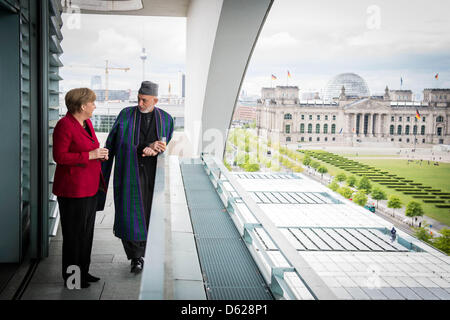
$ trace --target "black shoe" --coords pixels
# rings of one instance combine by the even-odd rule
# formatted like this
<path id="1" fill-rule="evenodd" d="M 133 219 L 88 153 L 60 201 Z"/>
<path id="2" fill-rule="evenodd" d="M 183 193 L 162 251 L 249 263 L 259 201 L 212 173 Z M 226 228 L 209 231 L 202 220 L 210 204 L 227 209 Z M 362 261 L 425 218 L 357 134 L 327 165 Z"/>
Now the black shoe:
<path id="1" fill-rule="evenodd" d="M 96 282 L 100 280 L 100 278 L 98 277 L 96 277 L 88 273 L 86 277 L 86 281 L 89 282 Z"/>
<path id="2" fill-rule="evenodd" d="M 139 273 L 143 270 L 144 260 L 141 258 L 133 258 L 131 261 L 131 271 L 129 272 L 135 273 Z"/>

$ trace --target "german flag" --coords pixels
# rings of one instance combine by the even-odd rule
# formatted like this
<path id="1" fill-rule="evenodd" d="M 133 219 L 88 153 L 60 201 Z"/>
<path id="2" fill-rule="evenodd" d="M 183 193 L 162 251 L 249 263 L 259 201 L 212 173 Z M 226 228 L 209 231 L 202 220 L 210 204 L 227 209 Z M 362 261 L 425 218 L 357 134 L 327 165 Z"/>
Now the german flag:
<path id="1" fill-rule="evenodd" d="M 436 79 L 438 80 L 439 74 L 440 73 L 436 73 L 435 78 Z"/>
<path id="2" fill-rule="evenodd" d="M 278 78 L 276 76 L 272 74 L 271 77 L 272 80 L 276 80 Z"/>
<path id="3" fill-rule="evenodd" d="M 416 111 L 416 117 L 419 121 L 421 118 L 420 114 L 417 108 Z"/>
<path id="4" fill-rule="evenodd" d="M 291 77 L 291 75 L 289 71 L 287 71 L 287 75 L 290 79 Z"/>

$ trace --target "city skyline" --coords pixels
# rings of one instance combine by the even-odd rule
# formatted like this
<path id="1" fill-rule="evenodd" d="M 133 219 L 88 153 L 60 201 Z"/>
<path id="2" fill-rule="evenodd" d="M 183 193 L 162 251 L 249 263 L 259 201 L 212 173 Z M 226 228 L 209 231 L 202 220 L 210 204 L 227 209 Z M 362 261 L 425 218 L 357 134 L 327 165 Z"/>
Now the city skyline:
<path id="1" fill-rule="evenodd" d="M 258 95 L 261 87 L 281 85 L 297 85 L 302 92 L 322 92 L 328 81 L 337 74 L 350 72 L 355 73 L 367 80 L 371 95 L 382 95 L 386 85 L 392 90 L 404 89 L 413 91 L 415 98 L 419 98 L 424 88 L 450 88 L 450 72 L 447 67 L 450 63 L 450 37 L 445 30 L 450 30 L 450 23 L 445 16 L 446 8 L 450 8 L 450 4 L 442 0 L 424 1 L 378 1 L 375 5 L 368 1 L 352 1 L 308 3 L 289 0 L 276 0 L 273 5 L 255 47 L 242 87 L 249 96 Z M 110 89 L 132 89 L 138 87 L 142 77 L 142 62 L 140 55 L 144 45 L 149 56 L 146 62 L 146 77 L 159 83 L 161 94 L 167 94 L 169 81 L 173 92 L 179 92 L 177 77 L 179 71 L 185 72 L 186 35 L 186 18 L 81 15 L 79 29 L 72 27 L 70 14 L 63 14 L 64 53 L 61 59 L 65 65 L 102 66 L 107 58 L 113 67 L 131 67 L 129 72 L 115 71 L 110 72 Z M 64 89 L 82 85 L 88 86 L 92 75 L 98 74 L 104 78 L 104 72 L 97 69 L 62 67 L 62 85 Z M 271 81 L 271 74 L 276 74 L 277 80 Z M 288 70 L 292 76 L 287 83 Z M 439 80 L 433 77 L 439 72 Z M 81 42 L 84 49 L 79 50 Z"/>

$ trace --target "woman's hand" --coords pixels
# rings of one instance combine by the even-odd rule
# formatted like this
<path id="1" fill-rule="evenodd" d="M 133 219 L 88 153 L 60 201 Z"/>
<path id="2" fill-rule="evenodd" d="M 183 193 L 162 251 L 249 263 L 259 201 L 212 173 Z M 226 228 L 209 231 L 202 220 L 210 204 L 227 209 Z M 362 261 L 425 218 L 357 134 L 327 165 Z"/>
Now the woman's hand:
<path id="1" fill-rule="evenodd" d="M 155 156 L 159 153 L 158 152 L 154 150 L 150 147 L 147 147 L 143 149 L 143 152 L 142 157 L 151 156 Z"/>
<path id="2" fill-rule="evenodd" d="M 98 148 L 89 152 L 89 160 L 99 159 L 103 159 L 108 160 L 108 156 L 109 150 L 105 148 Z"/>

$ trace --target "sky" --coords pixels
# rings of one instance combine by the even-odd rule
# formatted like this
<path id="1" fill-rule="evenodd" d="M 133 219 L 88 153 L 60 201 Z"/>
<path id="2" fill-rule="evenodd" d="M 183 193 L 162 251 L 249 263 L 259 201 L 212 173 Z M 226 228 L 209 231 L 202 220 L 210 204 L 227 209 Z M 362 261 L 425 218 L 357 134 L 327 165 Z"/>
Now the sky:
<path id="1" fill-rule="evenodd" d="M 271 86 L 271 73 L 279 78 L 272 85 L 298 85 L 301 92 L 321 92 L 328 81 L 335 75 L 346 72 L 357 73 L 365 79 L 372 94 L 382 94 L 386 85 L 391 89 L 400 89 L 400 77 L 404 80 L 401 89 L 411 89 L 417 96 L 426 87 L 450 88 L 450 20 L 448 16 L 450 1 L 446 0 L 411 1 L 399 0 L 394 1 L 376 0 L 319 0 L 315 1 L 275 0 L 255 47 L 242 88 L 249 95 L 259 95 L 262 86 Z M 64 53 L 61 59 L 65 65 L 61 73 L 63 90 L 78 86 L 90 86 L 90 76 L 97 74 L 104 76 L 104 70 L 77 66 L 104 66 L 106 58 L 112 66 L 131 68 L 128 72 L 113 69 L 110 73 L 110 89 L 137 89 L 142 78 L 142 63 L 139 58 L 143 44 L 150 55 L 146 63 L 146 78 L 160 83 L 160 94 L 167 93 L 170 81 L 173 93 L 178 91 L 177 72 L 185 70 L 186 33 L 186 18 L 82 15 L 78 22 L 74 16 L 63 14 L 63 46 Z M 293 76 L 287 81 L 288 69 Z M 433 77 L 439 72 L 439 80 Z"/>
<path id="2" fill-rule="evenodd" d="M 185 68 L 186 36 L 186 18 L 146 17 L 116 15 L 116 16 L 83 14 L 78 16 L 74 15 L 63 14 L 63 24 L 62 31 L 64 39 L 61 44 L 64 52 L 60 58 L 64 65 L 61 71 L 63 91 L 82 86 L 90 86 L 92 75 L 101 75 L 103 87 L 105 83 L 105 60 L 109 61 L 109 67 L 130 68 L 130 71 L 110 70 L 109 75 L 109 89 L 124 89 L 138 90 L 142 79 L 142 62 L 140 58 L 142 47 L 145 47 L 148 57 L 145 63 L 146 79 L 160 84 L 159 94 L 167 94 L 170 82 L 173 94 L 178 88 L 177 76 L 179 70 L 184 72 Z"/>

